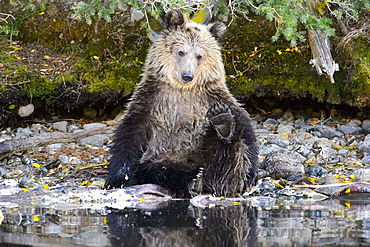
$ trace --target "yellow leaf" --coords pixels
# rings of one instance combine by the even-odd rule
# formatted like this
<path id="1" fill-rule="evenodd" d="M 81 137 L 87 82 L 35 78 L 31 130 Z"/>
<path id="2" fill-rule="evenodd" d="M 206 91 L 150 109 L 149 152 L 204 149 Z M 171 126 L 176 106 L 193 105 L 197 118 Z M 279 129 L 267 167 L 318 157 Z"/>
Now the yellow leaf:
<path id="1" fill-rule="evenodd" d="M 42 166 L 38 163 L 32 163 L 32 165 L 36 168 L 38 168 Z"/>
<path id="2" fill-rule="evenodd" d="M 33 199 L 36 199 L 38 197 L 34 196 L 29 198 Z"/>
<path id="3" fill-rule="evenodd" d="M 40 220 L 39 216 L 41 215 L 33 215 L 33 221 L 36 222 Z"/>
<path id="4" fill-rule="evenodd" d="M 31 204 L 36 205 L 38 203 L 34 202 L 31 202 Z"/>
<path id="5" fill-rule="evenodd" d="M 23 190 L 24 192 L 28 192 L 29 190 L 25 188 Z"/>
<path id="6" fill-rule="evenodd" d="M 283 53 L 279 50 L 277 50 L 278 55 L 281 55 Z"/>
<path id="7" fill-rule="evenodd" d="M 43 185 L 44 189 L 49 189 L 51 188 L 47 185 Z"/>
<path id="8" fill-rule="evenodd" d="M 46 12 L 42 12 L 38 13 L 38 15 L 44 15 L 45 13 Z"/>
<path id="9" fill-rule="evenodd" d="M 346 191 L 345 189 L 345 193 L 350 193 L 351 191 L 349 187 Z"/>
<path id="10" fill-rule="evenodd" d="M 146 200 L 142 198 L 141 197 L 139 201 L 141 202 L 141 203 L 145 201 Z"/>
<path id="11" fill-rule="evenodd" d="M 292 49 L 288 48 L 284 51 L 292 51 L 290 50 Z"/>
<path id="12" fill-rule="evenodd" d="M 222 206 L 218 207 L 221 209 L 224 209 L 224 207 Z"/>
<path id="13" fill-rule="evenodd" d="M 99 60 L 99 56 L 94 56 L 92 57 L 96 60 Z"/>
<path id="14" fill-rule="evenodd" d="M 350 202 L 346 202 L 344 203 L 349 209 L 351 206 Z"/>
<path id="15" fill-rule="evenodd" d="M 350 175 L 349 177 L 352 179 L 356 178 L 355 177 L 355 175 Z"/>
<path id="16" fill-rule="evenodd" d="M 91 185 L 91 182 L 87 181 L 85 181 L 81 182 L 81 184 L 82 186 L 87 185 Z"/>
<path id="17" fill-rule="evenodd" d="M 44 58 L 46 59 L 50 59 L 51 57 L 47 55 L 45 55 Z"/>

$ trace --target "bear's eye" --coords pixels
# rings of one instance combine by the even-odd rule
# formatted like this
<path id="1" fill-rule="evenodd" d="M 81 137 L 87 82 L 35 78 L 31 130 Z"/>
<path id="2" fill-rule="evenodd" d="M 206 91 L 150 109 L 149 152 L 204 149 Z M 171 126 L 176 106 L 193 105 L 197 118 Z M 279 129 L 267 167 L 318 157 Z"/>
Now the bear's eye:
<path id="1" fill-rule="evenodd" d="M 201 55 L 197 55 L 196 59 L 199 60 L 203 59 L 202 58 L 202 56 Z"/>
<path id="2" fill-rule="evenodd" d="M 180 57 L 184 57 L 185 55 L 186 54 L 182 51 L 179 51 L 178 54 Z"/>

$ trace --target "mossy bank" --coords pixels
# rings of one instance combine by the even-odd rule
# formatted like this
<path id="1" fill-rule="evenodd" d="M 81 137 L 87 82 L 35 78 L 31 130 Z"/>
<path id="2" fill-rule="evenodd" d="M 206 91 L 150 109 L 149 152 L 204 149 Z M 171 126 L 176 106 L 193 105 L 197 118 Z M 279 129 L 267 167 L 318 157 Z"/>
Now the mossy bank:
<path id="1" fill-rule="evenodd" d="M 84 22 L 71 19 L 70 4 L 48 4 L 41 9 L 31 11 L 27 14 L 14 12 L 16 27 L 19 31 L 18 36 L 12 37 L 17 43 L 3 37 L 0 49 L 0 75 L 3 81 L 0 86 L 1 121 L 0 126 L 8 126 L 21 120 L 17 113 L 18 108 L 31 102 L 35 105 L 35 113 L 31 117 L 37 116 L 40 112 L 65 116 L 79 108 L 89 106 L 99 110 L 112 108 L 126 99 L 140 80 L 140 76 L 150 40 L 147 36 L 147 29 L 139 22 L 131 21 L 129 13 L 118 13 L 112 16 L 112 21 L 108 23 L 103 19 L 95 18 L 90 26 Z M 270 41 L 275 32 L 274 24 L 261 17 L 252 17 L 254 21 L 239 19 L 233 21 L 229 27 L 222 51 L 227 74 L 227 82 L 233 94 L 240 97 L 273 97 L 278 99 L 291 98 L 307 98 L 332 104 L 346 104 L 350 106 L 368 107 L 370 102 L 368 96 L 370 92 L 370 64 L 369 33 L 364 32 L 339 49 L 333 50 L 334 60 L 340 65 L 340 70 L 334 74 L 336 83 L 331 83 L 324 75 L 319 76 L 310 64 L 311 54 L 308 43 L 302 43 L 295 47 L 290 47 L 288 42 L 281 39 L 276 42 Z M 159 23 L 155 20 L 149 20 L 152 29 L 159 30 Z M 331 41 L 334 48 L 340 41 L 341 37 L 333 37 Z"/>

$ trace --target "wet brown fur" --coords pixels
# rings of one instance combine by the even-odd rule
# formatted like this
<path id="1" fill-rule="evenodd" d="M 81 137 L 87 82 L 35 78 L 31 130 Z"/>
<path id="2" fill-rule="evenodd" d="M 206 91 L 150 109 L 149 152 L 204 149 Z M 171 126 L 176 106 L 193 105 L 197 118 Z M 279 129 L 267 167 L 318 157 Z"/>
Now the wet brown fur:
<path id="1" fill-rule="evenodd" d="M 234 196 L 256 182 L 256 172 L 257 152 L 254 135 L 247 112 L 242 109 L 226 87 L 225 80 L 225 73 L 220 50 L 220 42 L 226 29 L 222 23 L 215 23 L 208 26 L 191 22 L 180 11 L 171 11 L 163 22 L 164 28 L 149 50 L 142 79 L 137 88 L 128 107 L 125 117 L 117 130 L 111 151 L 112 155 L 107 187 L 115 187 L 146 183 L 158 184 L 169 190 L 174 196 L 183 197 L 204 193 L 219 195 Z M 210 121 L 209 111 L 217 104 L 227 105 L 231 112 L 235 123 L 235 129 L 229 139 L 220 138 Z M 190 82 L 184 81 L 182 75 L 186 72 L 194 76 Z"/>

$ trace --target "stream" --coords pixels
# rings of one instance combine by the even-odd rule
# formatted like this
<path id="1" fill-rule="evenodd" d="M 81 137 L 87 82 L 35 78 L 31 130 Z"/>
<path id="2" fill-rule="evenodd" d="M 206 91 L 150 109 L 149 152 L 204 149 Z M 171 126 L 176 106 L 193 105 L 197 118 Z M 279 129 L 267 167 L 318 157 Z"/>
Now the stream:
<path id="1" fill-rule="evenodd" d="M 220 198 L 212 200 L 206 197 L 189 200 L 164 198 L 151 196 L 144 199 L 115 201 L 107 203 L 93 195 L 97 192 L 106 196 L 115 192 L 104 192 L 100 190 L 84 191 L 79 194 L 66 193 L 64 189 L 51 190 L 47 192 L 34 191 L 22 192 L 7 196 L 0 196 L 0 207 L 4 217 L 0 226 L 0 246 L 167 246 L 194 246 L 198 247 L 213 246 L 366 246 L 370 246 L 370 197 L 363 193 L 359 194 L 353 193 L 345 197 L 317 201 L 309 199 L 297 199 L 290 197 L 282 197 L 276 198 L 260 196 L 236 200 Z M 90 196 L 90 200 L 81 197 L 82 194 Z"/>

